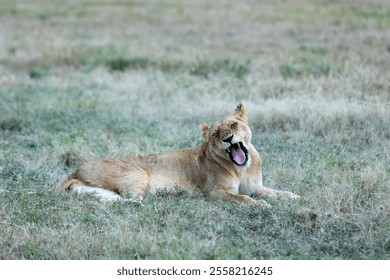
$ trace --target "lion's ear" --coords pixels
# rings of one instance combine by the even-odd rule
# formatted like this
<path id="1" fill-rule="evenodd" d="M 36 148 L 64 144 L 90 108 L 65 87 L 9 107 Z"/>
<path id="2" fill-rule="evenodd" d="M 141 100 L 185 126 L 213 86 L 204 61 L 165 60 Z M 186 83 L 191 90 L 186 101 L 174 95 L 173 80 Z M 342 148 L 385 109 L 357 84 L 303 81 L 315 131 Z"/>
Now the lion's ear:
<path id="1" fill-rule="evenodd" d="M 241 102 L 237 107 L 235 111 L 236 117 L 241 120 L 247 123 L 248 121 L 248 119 L 246 113 L 246 109 L 245 107 Z"/>
<path id="2" fill-rule="evenodd" d="M 204 140 L 205 141 L 207 142 L 209 137 L 209 126 L 205 123 L 201 123 L 200 126 L 201 133 L 202 137 Z"/>

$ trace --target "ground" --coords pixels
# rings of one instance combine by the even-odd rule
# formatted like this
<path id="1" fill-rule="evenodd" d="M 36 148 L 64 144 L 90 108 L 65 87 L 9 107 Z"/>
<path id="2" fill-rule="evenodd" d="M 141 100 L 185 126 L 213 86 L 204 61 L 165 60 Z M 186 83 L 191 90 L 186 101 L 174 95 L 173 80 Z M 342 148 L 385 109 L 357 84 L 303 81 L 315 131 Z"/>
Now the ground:
<path id="1" fill-rule="evenodd" d="M 26 1 L 0 0 L 0 259 L 390 259 L 390 42 L 390 2 L 385 0 L 335 1 L 316 0 L 266 1 L 107 1 Z M 201 144 L 201 138 L 198 127 L 201 122 L 211 123 L 231 113 L 240 101 L 246 105 L 253 133 L 253 143 L 264 159 L 264 186 L 295 192 L 302 196 L 302 200 L 288 203 L 275 200 L 267 200 L 273 207 L 269 209 L 212 200 L 206 197 L 170 196 L 165 193 L 147 197 L 143 203 L 119 202 L 102 204 L 96 197 L 54 193 L 54 185 L 86 160 L 99 157 L 125 157 L 166 151 Z"/>

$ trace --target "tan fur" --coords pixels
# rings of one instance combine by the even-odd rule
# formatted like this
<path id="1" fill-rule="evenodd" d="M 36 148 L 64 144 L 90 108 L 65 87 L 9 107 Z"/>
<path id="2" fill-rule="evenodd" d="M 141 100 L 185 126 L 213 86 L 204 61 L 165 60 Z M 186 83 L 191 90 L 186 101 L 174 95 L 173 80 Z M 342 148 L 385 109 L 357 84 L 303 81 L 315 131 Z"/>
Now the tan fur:
<path id="1" fill-rule="evenodd" d="M 125 159 L 98 159 L 86 162 L 81 166 L 62 183 L 58 187 L 58 191 L 70 190 L 75 185 L 103 188 L 117 193 L 124 197 L 140 200 L 148 193 L 154 193 L 161 189 L 175 190 L 177 188 L 193 193 L 203 192 L 214 198 L 268 206 L 264 200 L 254 200 L 248 195 L 255 194 L 262 196 L 293 198 L 300 197 L 290 192 L 280 191 L 263 187 L 262 180 L 262 159 L 251 143 L 251 131 L 248 125 L 248 120 L 244 105 L 239 104 L 234 115 L 214 124 L 210 127 L 204 123 L 200 124 L 201 133 L 204 143 L 196 147 Z M 238 160 L 246 159 L 245 164 L 235 164 L 227 152 L 235 149 L 239 150 L 241 156 Z M 243 150 L 248 151 L 243 158 Z"/>

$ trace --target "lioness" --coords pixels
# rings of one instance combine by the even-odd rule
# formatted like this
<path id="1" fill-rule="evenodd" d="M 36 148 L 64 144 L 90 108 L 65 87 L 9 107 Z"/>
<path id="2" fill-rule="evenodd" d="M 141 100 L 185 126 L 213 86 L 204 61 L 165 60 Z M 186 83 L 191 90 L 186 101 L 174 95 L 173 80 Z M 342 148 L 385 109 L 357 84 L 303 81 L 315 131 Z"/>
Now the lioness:
<path id="1" fill-rule="evenodd" d="M 215 123 L 210 127 L 204 123 L 199 125 L 204 143 L 196 147 L 145 156 L 141 156 L 122 160 L 116 159 L 98 159 L 89 161 L 80 166 L 77 171 L 69 176 L 58 188 L 61 191 L 74 189 L 80 191 L 108 193 L 118 195 L 134 200 L 141 200 L 147 193 L 154 193 L 161 189 L 175 190 L 177 187 L 190 193 L 203 192 L 214 198 L 268 206 L 268 203 L 260 199 L 252 199 L 249 195 L 254 194 L 262 196 L 293 198 L 300 197 L 292 192 L 280 191 L 263 187 L 262 180 L 262 159 L 251 143 L 251 131 L 249 127 L 245 108 L 243 104 L 238 104 L 234 115 Z M 101 189 L 109 190 L 110 192 L 105 191 Z"/>

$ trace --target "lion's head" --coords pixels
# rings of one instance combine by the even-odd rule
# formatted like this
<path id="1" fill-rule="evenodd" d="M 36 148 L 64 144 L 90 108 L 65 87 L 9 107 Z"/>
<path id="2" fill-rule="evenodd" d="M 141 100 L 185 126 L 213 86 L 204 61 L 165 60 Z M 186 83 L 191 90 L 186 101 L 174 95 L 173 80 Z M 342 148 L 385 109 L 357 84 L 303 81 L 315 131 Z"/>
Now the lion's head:
<path id="1" fill-rule="evenodd" d="M 214 123 L 211 127 L 204 123 L 200 124 L 203 140 L 208 143 L 210 151 L 216 156 L 229 160 L 237 166 L 245 166 L 250 164 L 250 157 L 248 151 L 251 139 L 251 131 L 248 125 L 248 119 L 246 115 L 246 110 L 244 104 L 239 104 L 236 109 L 234 115 L 224 119 L 224 120 Z"/>

